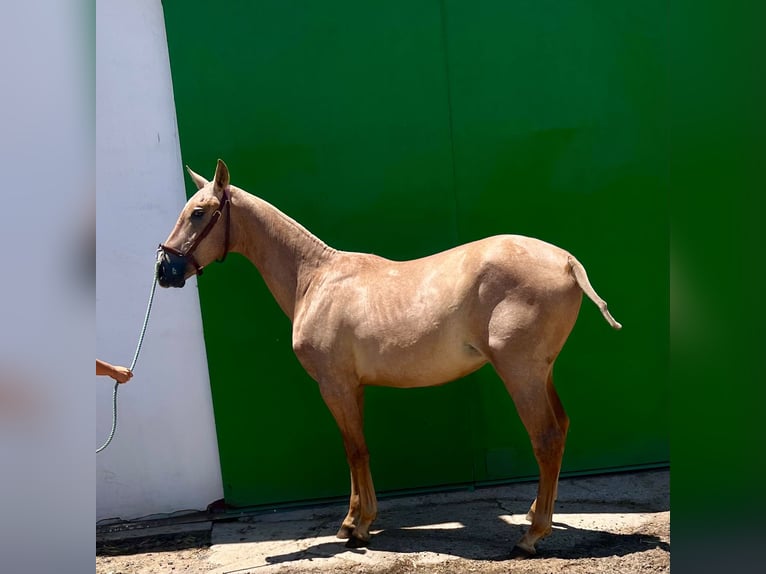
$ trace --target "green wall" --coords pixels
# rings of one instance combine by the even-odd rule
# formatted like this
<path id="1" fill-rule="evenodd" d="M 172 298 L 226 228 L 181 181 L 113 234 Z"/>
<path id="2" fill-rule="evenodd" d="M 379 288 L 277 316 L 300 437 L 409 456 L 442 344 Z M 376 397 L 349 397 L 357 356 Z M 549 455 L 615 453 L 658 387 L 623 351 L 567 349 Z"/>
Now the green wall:
<path id="1" fill-rule="evenodd" d="M 557 388 L 572 421 L 563 472 L 587 472 L 668 462 L 668 257 L 664 6 L 661 2 L 635 3 L 475 1 L 239 1 L 165 0 L 164 5 L 183 161 L 210 178 L 218 156 L 228 163 L 234 184 L 268 200 L 337 249 L 374 252 L 393 259 L 413 258 L 498 232 L 536 236 L 572 251 L 587 267 L 593 283 L 625 328 L 615 333 L 588 300 L 554 370 Z M 291 352 L 290 323 L 273 300 L 255 268 L 241 256 L 232 256 L 198 280 L 226 499 L 233 505 L 270 504 L 347 495 L 348 473 L 339 433 L 315 386 Z M 376 488 L 385 491 L 524 478 L 537 473 L 529 442 L 502 383 L 489 367 L 462 380 L 437 388 L 410 390 L 370 388 L 366 391 L 366 428 Z"/>

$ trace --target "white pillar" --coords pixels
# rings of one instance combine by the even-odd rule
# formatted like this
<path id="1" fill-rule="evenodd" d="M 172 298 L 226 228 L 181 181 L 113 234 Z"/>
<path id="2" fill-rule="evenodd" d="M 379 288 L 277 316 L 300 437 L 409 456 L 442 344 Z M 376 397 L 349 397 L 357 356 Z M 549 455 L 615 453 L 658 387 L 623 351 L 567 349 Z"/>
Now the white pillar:
<path id="1" fill-rule="evenodd" d="M 160 0 L 113 0 L 97 3 L 96 114 L 97 279 L 96 298 L 97 325 L 96 354 L 101 360 L 129 366 L 135 350 L 150 290 L 156 246 L 168 236 L 185 201 L 183 175 L 162 6 Z M 97 456 L 97 519 L 114 518 L 130 519 L 160 513 L 204 508 L 211 502 L 222 497 L 222 484 L 196 281 L 191 279 L 183 289 L 164 290 L 158 287 L 144 343 L 132 380 L 118 389 L 118 427 L 113 442 Z M 93 379 L 97 395 L 97 430 L 93 450 L 107 438 L 111 423 L 112 379 L 98 377 Z"/>

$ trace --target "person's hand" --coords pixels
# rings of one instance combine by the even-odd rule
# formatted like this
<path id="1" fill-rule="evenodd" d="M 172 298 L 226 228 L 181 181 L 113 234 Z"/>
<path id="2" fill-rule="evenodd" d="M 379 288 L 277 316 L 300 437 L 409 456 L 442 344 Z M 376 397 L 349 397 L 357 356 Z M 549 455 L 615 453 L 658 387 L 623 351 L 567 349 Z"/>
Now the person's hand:
<path id="1" fill-rule="evenodd" d="M 114 366 L 112 371 L 109 375 L 116 381 L 121 384 L 128 382 L 132 378 L 133 374 L 127 367 L 121 366 Z"/>
<path id="2" fill-rule="evenodd" d="M 131 379 L 133 375 L 130 369 L 119 365 L 113 365 L 105 361 L 96 358 L 96 376 L 109 376 L 119 383 L 124 383 Z"/>

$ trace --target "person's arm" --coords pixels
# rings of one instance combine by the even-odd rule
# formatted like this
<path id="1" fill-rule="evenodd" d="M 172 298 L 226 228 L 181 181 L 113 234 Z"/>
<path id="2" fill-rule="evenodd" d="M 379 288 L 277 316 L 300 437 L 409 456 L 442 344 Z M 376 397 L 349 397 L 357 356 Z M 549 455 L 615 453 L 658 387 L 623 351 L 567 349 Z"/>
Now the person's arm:
<path id="1" fill-rule="evenodd" d="M 131 379 L 133 375 L 131 371 L 126 367 L 113 365 L 102 360 L 96 359 L 96 376 L 109 376 L 119 383 L 124 383 Z"/>

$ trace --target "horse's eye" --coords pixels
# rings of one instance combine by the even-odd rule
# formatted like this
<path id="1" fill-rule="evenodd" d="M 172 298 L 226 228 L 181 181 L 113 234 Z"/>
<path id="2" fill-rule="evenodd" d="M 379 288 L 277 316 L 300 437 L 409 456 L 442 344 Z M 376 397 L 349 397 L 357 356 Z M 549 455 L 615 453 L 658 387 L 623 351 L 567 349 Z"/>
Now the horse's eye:
<path id="1" fill-rule="evenodd" d="M 195 208 L 192 212 L 191 217 L 195 219 L 198 219 L 203 217 L 205 212 L 202 208 Z"/>

